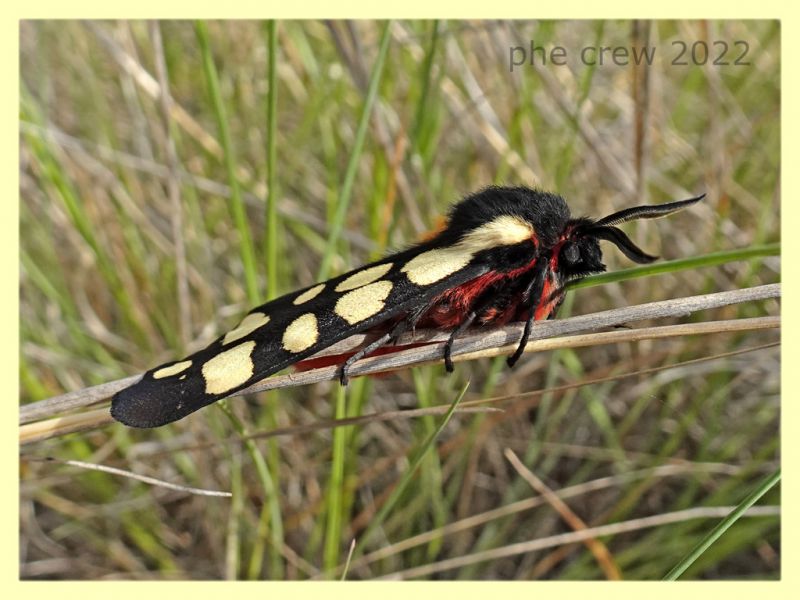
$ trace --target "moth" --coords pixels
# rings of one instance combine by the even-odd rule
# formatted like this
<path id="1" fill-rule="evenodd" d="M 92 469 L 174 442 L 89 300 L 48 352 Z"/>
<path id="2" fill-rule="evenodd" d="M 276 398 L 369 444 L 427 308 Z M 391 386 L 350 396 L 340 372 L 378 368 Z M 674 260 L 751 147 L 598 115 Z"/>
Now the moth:
<path id="1" fill-rule="evenodd" d="M 355 333 L 370 331 L 383 334 L 348 358 L 339 367 L 339 380 L 345 386 L 352 363 L 395 341 L 403 333 L 416 328 L 437 328 L 451 333 L 442 350 L 446 371 L 453 371 L 451 355 L 453 340 L 470 326 L 493 327 L 520 320 L 526 323 L 516 351 L 507 359 L 510 367 L 522 356 L 534 321 L 554 317 L 565 296 L 566 282 L 605 270 L 599 241 L 610 242 L 635 263 L 650 263 L 658 258 L 642 251 L 617 225 L 633 220 L 666 216 L 701 201 L 704 195 L 676 202 L 627 208 L 598 220 L 572 217 L 564 199 L 557 194 L 521 187 L 488 187 L 463 199 L 452 207 L 443 228 L 429 239 L 407 249 L 305 289 L 277 298 L 250 311 L 239 324 L 199 352 L 148 371 L 140 380 L 112 397 L 111 416 L 128 426 L 146 428 L 171 423 L 306 358 Z"/>

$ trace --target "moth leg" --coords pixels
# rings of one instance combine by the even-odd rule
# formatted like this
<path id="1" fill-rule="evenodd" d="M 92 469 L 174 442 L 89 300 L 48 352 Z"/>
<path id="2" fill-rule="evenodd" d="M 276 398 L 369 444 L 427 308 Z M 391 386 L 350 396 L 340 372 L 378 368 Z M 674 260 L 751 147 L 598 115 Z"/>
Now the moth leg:
<path id="1" fill-rule="evenodd" d="M 399 337 L 404 333 L 408 331 L 413 331 L 420 318 L 435 304 L 435 299 L 411 312 L 401 321 L 394 325 L 390 331 L 363 348 L 348 358 L 341 366 L 339 370 L 339 379 L 341 385 L 346 386 L 349 380 L 349 371 L 354 363 L 383 346 L 389 344 L 396 342 Z"/>
<path id="2" fill-rule="evenodd" d="M 347 359 L 342 364 L 339 369 L 339 381 L 342 386 L 346 386 L 349 380 L 349 371 L 353 364 L 381 347 L 394 342 L 401 335 L 414 325 L 411 319 L 405 319 L 395 325 L 390 331 L 361 349 Z"/>
<path id="3" fill-rule="evenodd" d="M 455 338 L 468 328 L 476 318 L 479 315 L 473 309 L 467 316 L 463 322 L 453 329 L 447 341 L 444 346 L 444 356 L 445 368 L 448 373 L 452 373 L 454 371 L 454 367 L 451 356 L 452 348 Z"/>
<path id="4" fill-rule="evenodd" d="M 524 295 L 529 312 L 529 316 L 525 323 L 524 329 L 517 348 L 513 354 L 507 360 L 507 365 L 512 368 L 522 355 L 524 351 L 530 336 L 532 324 L 535 319 L 535 309 L 538 304 L 544 288 L 544 282 L 547 275 L 547 262 L 543 260 L 543 268 L 537 269 L 531 282 L 525 290 Z"/>
<path id="5" fill-rule="evenodd" d="M 560 286 L 551 293 L 548 297 L 548 303 L 555 302 L 546 318 L 549 320 L 555 319 L 561 306 L 565 300 L 566 294 L 566 286 Z"/>
<path id="6" fill-rule="evenodd" d="M 407 331 L 413 330 L 420 318 L 431 306 L 426 305 L 421 309 L 416 310 L 394 326 L 389 332 L 384 334 L 372 343 L 365 346 L 345 361 L 339 369 L 339 383 L 345 386 L 350 379 L 348 375 L 353 364 L 379 348 L 388 344 L 393 344 L 402 335 Z"/>
<path id="7" fill-rule="evenodd" d="M 452 348 L 455 338 L 462 333 L 477 319 L 484 317 L 493 310 L 501 310 L 506 306 L 507 300 L 518 292 L 514 285 L 506 285 L 496 284 L 495 286 L 484 293 L 473 306 L 463 322 L 453 329 L 444 347 L 444 354 L 445 368 L 448 373 L 453 372 L 454 368 L 452 360 Z"/>
<path id="8" fill-rule="evenodd" d="M 530 316 L 526 321 L 524 329 L 518 346 L 513 355 L 511 355 L 507 360 L 508 367 L 513 367 L 514 365 L 519 359 L 523 353 L 528 341 L 533 321 L 534 321 L 534 315 L 532 312 Z"/>

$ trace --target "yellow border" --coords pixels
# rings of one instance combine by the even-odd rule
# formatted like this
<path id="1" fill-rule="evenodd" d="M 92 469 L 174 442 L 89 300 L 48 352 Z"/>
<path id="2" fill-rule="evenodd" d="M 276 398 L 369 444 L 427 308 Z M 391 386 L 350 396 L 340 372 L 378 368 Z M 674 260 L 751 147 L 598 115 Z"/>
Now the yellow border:
<path id="1" fill-rule="evenodd" d="M 75 0 L 68 2 L 36 0 L 22 3 L 5 3 L 0 44 L 6 90 L 2 95 L 3 115 L 3 159 L 6 187 L 3 204 L 9 214 L 3 220 L 2 251 L 3 312 L 5 339 L 13 339 L 7 332 L 18 332 L 19 220 L 18 125 L 18 94 L 19 18 L 185 18 L 192 17 L 225 18 L 398 17 L 541 18 L 780 18 L 782 22 L 782 158 L 785 164 L 795 165 L 798 138 L 798 67 L 792 63 L 800 57 L 800 29 L 790 3 L 773 0 L 745 3 L 674 0 L 656 3 L 609 0 L 599 3 L 509 1 L 463 1 L 446 6 L 426 0 L 408 0 L 394 8 L 358 0 L 327 1 L 317 0 L 289 3 L 228 1 L 199 4 L 141 0 L 127 6 L 105 0 Z M 17 431 L 11 430 L 4 435 L 3 472 L 15 488 L 5 495 L 3 577 L 11 596 L 90 599 L 114 595 L 114 599 L 137 598 L 145 594 L 191 594 L 192 600 L 232 592 L 242 597 L 277 598 L 291 594 L 292 598 L 317 598 L 337 593 L 355 598 L 373 598 L 379 595 L 382 600 L 447 593 L 465 599 L 482 597 L 491 592 L 512 598 L 551 597 L 588 599 L 604 593 L 619 598 L 671 598 L 676 594 L 692 596 L 711 593 L 726 598 L 762 596 L 789 597 L 798 580 L 797 521 L 798 508 L 797 465 L 797 442 L 792 432 L 800 420 L 792 382 L 783 376 L 783 424 L 783 499 L 782 582 L 686 583 L 521 583 L 501 582 L 408 583 L 237 583 L 235 590 L 222 590 L 223 583 L 150 583 L 122 584 L 18 582 L 18 506 Z M 783 249 L 791 275 L 799 236 L 785 234 L 795 230 L 800 199 L 795 168 L 786 171 L 781 194 L 790 200 L 782 204 Z M 4 422 L 10 430 L 17 422 L 18 343 L 7 341 L 3 348 L 5 381 L 12 382 L 12 393 L 4 394 Z M 784 364 L 795 365 L 797 318 L 792 308 L 785 309 Z M 793 298 L 796 284 L 791 279 L 785 282 L 786 297 Z"/>

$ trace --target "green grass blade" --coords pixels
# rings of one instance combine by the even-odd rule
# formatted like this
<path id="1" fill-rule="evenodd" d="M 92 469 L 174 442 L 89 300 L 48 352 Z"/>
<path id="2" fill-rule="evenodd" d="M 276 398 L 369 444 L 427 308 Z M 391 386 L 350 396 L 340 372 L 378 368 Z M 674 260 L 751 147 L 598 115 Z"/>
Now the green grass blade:
<path id="1" fill-rule="evenodd" d="M 333 569 L 338 562 L 342 523 L 342 509 L 344 482 L 345 453 L 347 432 L 348 427 L 339 427 L 333 431 L 333 448 L 330 480 L 328 498 L 326 533 L 323 555 L 323 562 L 325 569 Z M 346 389 L 342 386 L 338 386 L 336 392 L 336 398 L 335 419 L 341 419 L 346 417 Z"/>
<path id="2" fill-rule="evenodd" d="M 367 93 L 356 133 L 354 146 L 349 160 L 343 184 L 337 202 L 336 211 L 330 226 L 330 231 L 318 275 L 318 280 L 324 280 L 329 277 L 332 258 L 335 253 L 335 249 L 342 232 L 345 218 L 350 202 L 352 189 L 362 151 L 373 106 L 377 97 L 378 87 L 389 47 L 391 21 L 387 21 L 384 26 L 381 37 L 379 52 L 372 70 Z"/>
<path id="3" fill-rule="evenodd" d="M 211 51 L 207 27 L 204 21 L 197 21 L 194 26 L 203 62 L 205 76 L 219 130 L 229 185 L 231 190 L 231 211 L 240 239 L 240 249 L 248 298 L 251 304 L 258 304 L 260 299 L 254 246 L 248 223 L 243 200 L 236 172 L 236 161 L 218 76 Z"/>
<path id="4" fill-rule="evenodd" d="M 466 393 L 469 386 L 469 381 L 451 404 L 448 410 L 434 431 L 430 433 L 415 453 L 408 468 L 389 497 L 373 518 L 356 546 L 353 556 L 358 556 L 370 539 L 384 522 L 389 513 L 400 498 L 414 476 L 427 452 L 432 448 L 434 443 L 447 424 Z"/>
<path id="5" fill-rule="evenodd" d="M 278 296 L 278 255 L 279 249 L 278 236 L 279 226 L 278 222 L 277 141 L 277 57 L 278 52 L 277 33 L 277 23 L 274 19 L 266 24 L 269 61 L 268 66 L 267 129 L 267 188 L 266 227 L 264 245 L 265 262 L 267 275 L 267 284 L 266 295 L 268 301 Z"/>
<path id="6" fill-rule="evenodd" d="M 632 268 L 590 276 L 568 284 L 568 289 L 576 289 L 615 282 L 630 279 L 683 270 L 714 266 L 739 261 L 770 256 L 780 255 L 780 243 L 774 243 L 759 246 L 716 252 L 697 257 L 692 257 L 640 266 Z"/>
<path id="7" fill-rule="evenodd" d="M 266 460 L 254 440 L 250 439 L 243 443 L 255 466 L 264 495 L 264 502 L 268 506 L 271 527 L 269 532 L 270 542 L 272 546 L 269 577 L 273 579 L 282 579 L 284 570 L 281 555 L 283 544 L 284 531 L 280 504 L 280 493 L 276 486 Z M 230 409 L 225 401 L 217 403 L 230 421 L 238 434 L 242 437 L 246 437 L 248 432 L 241 422 Z"/>
<path id="8" fill-rule="evenodd" d="M 421 74 L 422 87 L 415 111 L 411 138 L 415 145 L 419 144 L 420 133 L 422 130 L 425 118 L 430 107 L 428 103 L 430 95 L 432 80 L 434 60 L 439 43 L 440 22 L 436 19 L 432 24 L 430 41 L 426 51 Z"/>
<path id="9" fill-rule="evenodd" d="M 665 576 L 664 580 L 672 581 L 676 580 L 716 541 L 752 506 L 765 494 L 777 484 L 782 476 L 779 469 L 766 477 L 735 509 L 707 534 L 705 538 Z"/>
<path id="10" fill-rule="evenodd" d="M 278 205 L 279 199 L 277 161 L 277 105 L 278 89 L 277 66 L 278 42 L 277 21 L 269 20 L 265 26 L 267 41 L 268 63 L 267 75 L 268 83 L 266 118 L 267 123 L 266 142 L 267 191 L 265 228 L 263 249 L 266 272 L 266 299 L 270 301 L 279 295 L 278 278 L 278 255 L 280 250 Z M 280 469 L 280 454 L 277 440 L 269 440 L 266 449 L 268 464 L 263 466 L 277 474 Z M 277 427 L 275 405 L 279 399 L 277 391 L 265 395 L 266 421 L 269 427 Z M 263 510 L 259 526 L 280 518 L 280 504 L 276 501 L 268 504 Z M 263 539 L 258 539 L 254 550 L 249 574 L 250 579 L 255 579 L 262 566 L 257 553 L 263 553 Z"/>

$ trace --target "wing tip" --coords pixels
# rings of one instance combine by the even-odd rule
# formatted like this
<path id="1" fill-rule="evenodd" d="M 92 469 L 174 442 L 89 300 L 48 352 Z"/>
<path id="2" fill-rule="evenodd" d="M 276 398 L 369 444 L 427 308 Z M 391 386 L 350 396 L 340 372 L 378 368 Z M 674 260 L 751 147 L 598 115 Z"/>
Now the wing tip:
<path id="1" fill-rule="evenodd" d="M 127 426 L 137 428 L 148 428 L 157 427 L 168 422 L 159 417 L 160 411 L 154 411 L 152 399 L 145 393 L 141 393 L 138 383 L 119 392 L 112 397 L 110 413 L 115 420 Z"/>
<path id="2" fill-rule="evenodd" d="M 203 394 L 193 389 L 189 379 L 185 382 L 152 380 L 147 376 L 131 386 L 120 391 L 112 397 L 110 413 L 115 420 L 127 426 L 137 428 L 152 428 L 162 426 L 180 419 L 213 401 L 205 398 Z M 206 401 L 187 402 L 185 398 L 201 398 Z"/>

